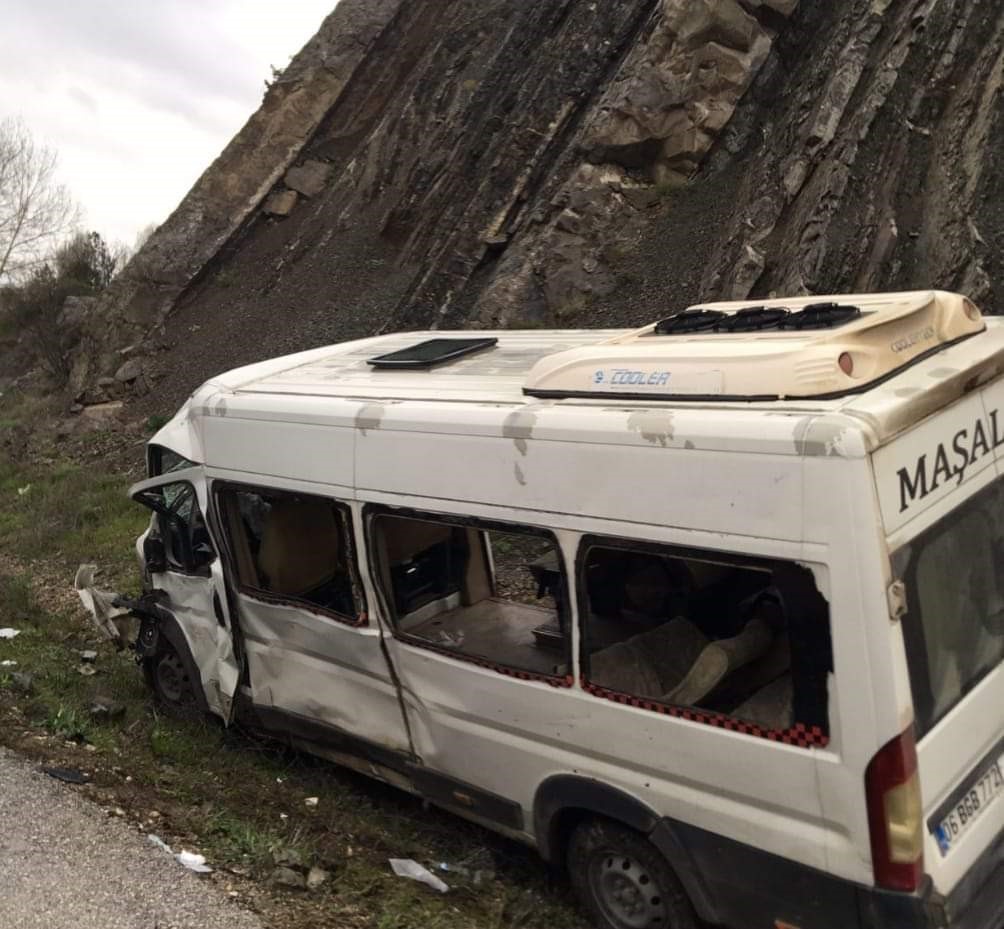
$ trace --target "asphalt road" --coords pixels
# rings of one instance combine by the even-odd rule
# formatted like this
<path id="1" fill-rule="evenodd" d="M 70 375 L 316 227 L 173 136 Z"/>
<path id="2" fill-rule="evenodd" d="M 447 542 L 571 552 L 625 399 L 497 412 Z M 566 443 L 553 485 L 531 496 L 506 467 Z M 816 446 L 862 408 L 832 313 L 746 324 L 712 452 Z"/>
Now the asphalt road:
<path id="1" fill-rule="evenodd" d="M 257 918 L 236 906 L 211 884 L 186 869 L 119 820 L 109 819 L 100 809 L 12 754 L 0 750 L 0 929 L 263 929 Z"/>

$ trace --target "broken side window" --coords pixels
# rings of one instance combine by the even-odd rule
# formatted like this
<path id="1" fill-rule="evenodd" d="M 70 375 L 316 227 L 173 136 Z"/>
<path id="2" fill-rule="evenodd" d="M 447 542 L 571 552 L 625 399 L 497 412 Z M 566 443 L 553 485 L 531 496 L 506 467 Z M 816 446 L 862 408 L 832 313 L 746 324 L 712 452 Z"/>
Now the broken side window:
<path id="1" fill-rule="evenodd" d="M 600 696 L 626 695 L 639 705 L 658 710 L 687 707 L 689 717 L 755 734 L 805 732 L 808 743 L 821 744 L 827 737 L 827 674 L 832 668 L 828 608 L 808 570 L 789 562 L 728 556 L 695 557 L 664 546 L 592 537 L 583 541 L 579 559 L 579 598 L 582 621 L 582 666 L 589 687 Z"/>
<path id="2" fill-rule="evenodd" d="M 203 573 L 216 556 L 212 541 L 196 497 L 195 489 L 189 482 L 177 482 L 146 490 L 136 495 L 136 500 L 153 510 L 155 514 L 151 529 L 151 538 L 163 544 L 163 554 L 168 569 L 184 573 Z"/>
<path id="3" fill-rule="evenodd" d="M 195 464 L 177 453 L 165 447 L 156 445 L 149 445 L 147 450 L 148 462 L 148 477 L 155 477 L 196 466 Z"/>
<path id="4" fill-rule="evenodd" d="M 557 545 L 550 533 L 532 528 L 383 511 L 370 520 L 370 539 L 377 581 L 388 604 L 398 638 L 507 673 L 547 678 L 567 676 L 570 665 L 567 645 L 563 571 Z"/>
<path id="5" fill-rule="evenodd" d="M 246 593 L 266 599 L 299 604 L 328 613 L 341 620 L 355 624 L 366 623 L 365 602 L 358 576 L 352 540 L 350 512 L 346 506 L 324 497 L 268 489 L 228 486 L 218 490 L 218 504 L 240 588 Z"/>

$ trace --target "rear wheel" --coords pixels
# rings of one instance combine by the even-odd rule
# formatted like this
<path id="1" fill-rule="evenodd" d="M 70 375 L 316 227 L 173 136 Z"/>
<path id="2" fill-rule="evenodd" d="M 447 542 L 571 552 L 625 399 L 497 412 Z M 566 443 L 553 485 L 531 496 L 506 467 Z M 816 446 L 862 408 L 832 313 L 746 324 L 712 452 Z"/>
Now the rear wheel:
<path id="1" fill-rule="evenodd" d="M 569 844 L 568 863 L 573 887 L 598 929 L 696 929 L 697 921 L 685 891 L 665 858 L 645 837 L 635 831 L 608 820 L 594 819 L 582 823 L 574 831 Z"/>

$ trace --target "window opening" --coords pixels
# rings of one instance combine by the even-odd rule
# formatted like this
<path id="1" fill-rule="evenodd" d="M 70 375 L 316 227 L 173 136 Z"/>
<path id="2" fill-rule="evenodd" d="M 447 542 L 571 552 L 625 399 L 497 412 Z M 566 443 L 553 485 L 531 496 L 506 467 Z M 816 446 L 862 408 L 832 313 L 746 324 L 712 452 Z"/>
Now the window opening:
<path id="1" fill-rule="evenodd" d="M 595 540 L 584 544 L 579 564 L 583 671 L 588 685 L 602 695 L 625 695 L 640 706 L 700 710 L 695 718 L 758 734 L 799 732 L 789 740 L 802 741 L 803 732 L 822 742 L 827 731 L 827 674 L 832 668 L 827 606 L 807 569 L 784 562 L 728 560 L 714 561 L 679 556 L 662 547 Z"/>
<path id="2" fill-rule="evenodd" d="M 412 643 L 425 646 L 517 676 L 564 678 L 570 673 L 566 614 L 562 592 L 564 588 L 559 551 L 550 534 L 528 529 L 427 518 L 379 512 L 372 520 L 372 541 L 381 589 L 392 610 L 397 635 Z"/>
<path id="3" fill-rule="evenodd" d="M 148 469 L 149 477 L 155 477 L 197 466 L 197 465 L 173 451 L 162 446 L 150 445 L 148 451 Z"/>
<path id="4" fill-rule="evenodd" d="M 919 739 L 1004 660 L 1004 482 L 998 481 L 971 497 L 893 556 L 894 571 L 906 582 L 907 612 L 902 621 Z"/>
<path id="5" fill-rule="evenodd" d="M 361 624 L 366 621 L 365 606 L 356 570 L 349 511 L 345 507 L 327 498 L 273 490 L 225 487 L 218 495 L 240 587 L 256 596 L 301 604 L 335 615 L 339 619 Z"/>
<path id="6" fill-rule="evenodd" d="M 214 560 L 216 556 L 210 535 L 198 503 L 194 487 L 189 482 L 178 482 L 149 489 L 138 494 L 135 498 L 155 512 L 151 538 L 160 540 L 164 548 L 164 556 L 170 569 L 184 573 L 201 573 Z"/>

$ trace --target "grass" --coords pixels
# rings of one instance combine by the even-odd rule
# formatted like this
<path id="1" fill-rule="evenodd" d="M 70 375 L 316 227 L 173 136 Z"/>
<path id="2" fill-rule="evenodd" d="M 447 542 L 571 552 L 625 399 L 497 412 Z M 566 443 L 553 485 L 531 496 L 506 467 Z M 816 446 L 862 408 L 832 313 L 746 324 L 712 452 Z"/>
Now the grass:
<path id="1" fill-rule="evenodd" d="M 16 639 L 0 641 L 0 660 L 16 660 L 16 668 L 0 668 L 0 742 L 43 761 L 88 770 L 93 782 L 83 789 L 106 807 L 120 807 L 146 831 L 157 833 L 172 845 L 200 851 L 216 870 L 233 869 L 233 881 L 266 881 L 278 861 L 292 859 L 327 869 L 332 877 L 315 892 L 248 890 L 265 923 L 295 929 L 331 924 L 353 929 L 464 929 L 472 927 L 544 929 L 581 926 L 563 881 L 555 881 L 532 852 L 357 774 L 211 722 L 180 722 L 163 716 L 155 708 L 130 652 L 117 652 L 86 619 L 71 589 L 75 565 L 85 561 L 100 565 L 99 586 L 124 592 L 138 587 L 132 543 L 147 522 L 147 512 L 126 497 L 128 479 L 97 466 L 63 461 L 16 463 L 0 458 L 0 624 L 21 630 Z M 463 872 L 445 875 L 452 891 L 444 896 L 389 872 L 388 857 L 412 857 L 424 864 L 479 862 L 477 869 L 493 876 L 477 882 Z M 94 715 L 95 701 L 119 703 L 122 715 Z M 98 651 L 94 665 L 82 665 L 80 650 Z M 14 674 L 31 676 L 27 691 L 15 681 Z M 306 807 L 306 797 L 319 797 L 317 807 Z"/>

